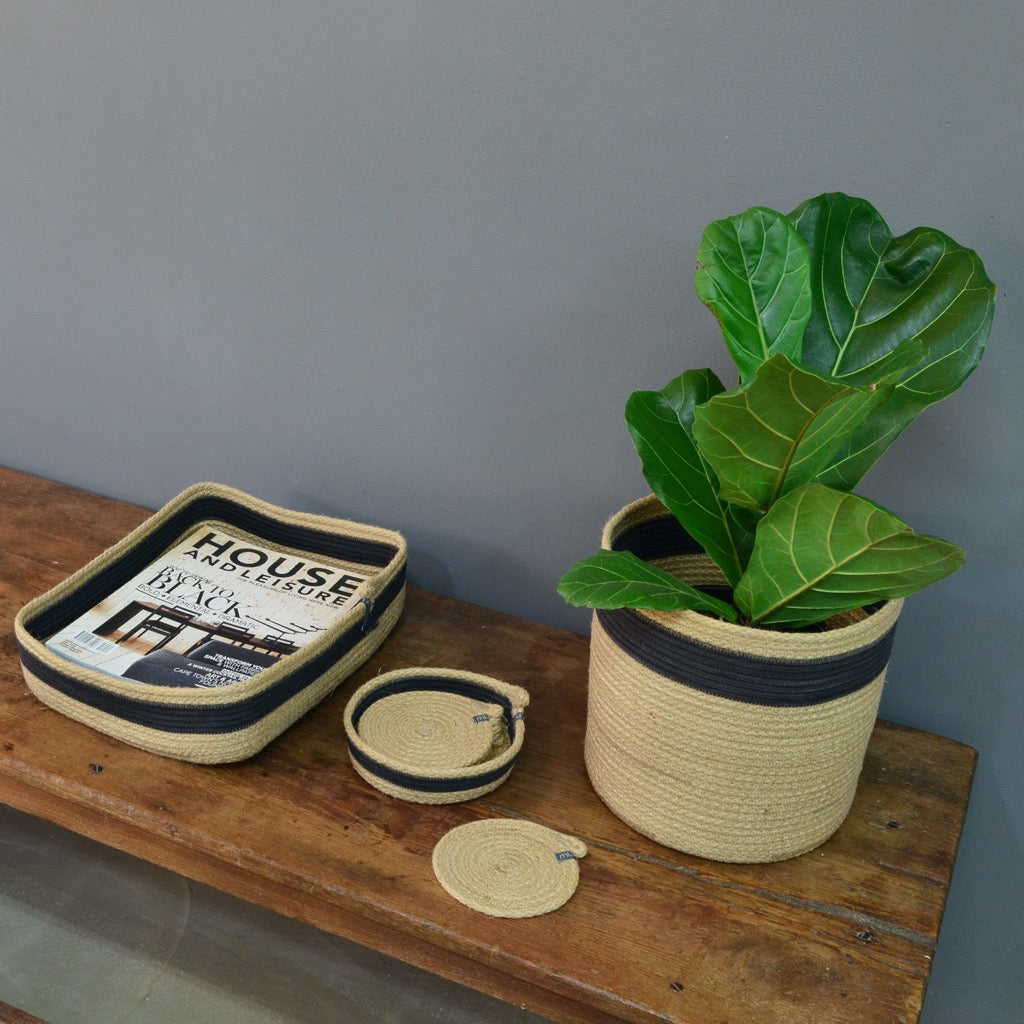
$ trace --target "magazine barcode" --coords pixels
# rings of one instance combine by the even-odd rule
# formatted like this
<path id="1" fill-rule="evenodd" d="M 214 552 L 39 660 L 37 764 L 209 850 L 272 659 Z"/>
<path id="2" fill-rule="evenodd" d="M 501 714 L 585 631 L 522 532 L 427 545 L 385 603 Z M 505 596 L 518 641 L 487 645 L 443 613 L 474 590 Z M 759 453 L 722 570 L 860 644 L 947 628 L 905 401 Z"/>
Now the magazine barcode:
<path id="1" fill-rule="evenodd" d="M 116 650 L 117 645 L 111 642 L 105 640 L 89 632 L 81 631 L 75 635 L 75 639 L 80 643 L 94 651 L 105 654 L 111 653 Z"/>

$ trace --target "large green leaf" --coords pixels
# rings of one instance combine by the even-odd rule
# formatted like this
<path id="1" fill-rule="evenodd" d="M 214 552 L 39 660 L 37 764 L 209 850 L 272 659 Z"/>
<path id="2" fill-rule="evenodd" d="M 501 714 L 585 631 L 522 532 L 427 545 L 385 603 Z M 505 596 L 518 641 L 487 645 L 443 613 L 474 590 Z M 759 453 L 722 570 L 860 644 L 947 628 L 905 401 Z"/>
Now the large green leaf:
<path id="1" fill-rule="evenodd" d="M 713 222 L 706 228 L 698 253 L 698 267 L 695 277 L 696 294 L 715 312 L 730 351 L 740 371 L 741 382 L 750 378 L 762 362 L 777 352 L 799 360 L 805 324 L 811 312 L 808 250 L 788 217 L 766 208 L 756 207 L 736 216 Z"/>
<path id="2" fill-rule="evenodd" d="M 889 362 L 889 375 L 859 388 L 796 366 L 784 355 L 776 355 L 761 366 L 751 381 L 729 392 L 717 395 L 695 410 L 693 432 L 701 453 L 720 481 L 720 498 L 733 505 L 766 511 L 782 494 L 837 471 L 837 464 L 847 457 L 849 440 L 873 409 L 887 402 L 904 370 L 921 359 L 921 344 L 912 339 L 895 351 Z"/>
<path id="3" fill-rule="evenodd" d="M 729 621 L 736 621 L 737 615 L 732 606 L 689 585 L 665 571 L 649 564 L 630 552 L 605 550 L 577 563 L 564 575 L 558 586 L 559 593 L 569 604 L 608 609 L 627 607 L 666 610 L 690 609 L 709 612 Z"/>
<path id="4" fill-rule="evenodd" d="M 805 335 L 801 361 L 821 371 L 860 384 L 878 375 L 876 364 L 909 337 L 918 337 L 925 341 L 927 356 L 904 383 L 922 399 L 934 401 L 955 391 L 981 358 L 993 309 L 995 291 L 977 254 L 933 228 L 918 228 L 895 238 L 884 220 L 868 201 L 833 192 L 807 201 L 790 215 L 811 256 L 812 308 Z"/>
<path id="5" fill-rule="evenodd" d="M 766 512 L 781 495 L 814 480 L 829 465 L 831 456 L 842 446 L 878 399 L 878 392 L 845 384 L 796 367 L 786 356 L 776 355 L 763 364 L 750 382 L 734 390 L 716 396 L 695 411 L 693 432 L 702 454 L 711 465 L 720 482 L 719 496 L 725 501 Z"/>
<path id="6" fill-rule="evenodd" d="M 742 575 L 753 541 L 752 534 L 741 526 L 729 506 L 719 498 L 719 482 L 697 448 L 692 434 L 694 409 L 725 389 L 711 370 L 688 371 L 670 383 L 661 392 L 641 391 L 631 394 L 626 406 L 626 420 L 642 463 L 644 475 L 654 493 L 717 564 L 731 585 Z"/>
<path id="7" fill-rule="evenodd" d="M 958 569 L 965 558 L 961 548 L 937 538 L 916 534 L 892 513 L 857 495 L 839 492 L 818 484 L 811 484 L 785 495 L 759 523 L 754 551 L 746 573 L 733 592 L 736 605 L 752 622 L 773 626 L 800 627 L 822 621 L 833 615 L 881 600 L 902 597 L 915 592 Z"/>
<path id="8" fill-rule="evenodd" d="M 919 227 L 897 238 L 876 210 L 864 200 L 832 192 L 807 201 L 790 215 L 810 254 L 812 309 L 806 328 L 801 360 L 804 364 L 852 384 L 863 384 L 887 372 L 901 345 L 914 338 L 922 347 L 923 358 L 905 373 L 887 402 L 877 407 L 860 428 L 830 480 L 837 487 L 850 488 L 924 407 L 953 393 L 978 364 L 984 351 L 994 314 L 995 290 L 977 254 L 937 230 Z"/>

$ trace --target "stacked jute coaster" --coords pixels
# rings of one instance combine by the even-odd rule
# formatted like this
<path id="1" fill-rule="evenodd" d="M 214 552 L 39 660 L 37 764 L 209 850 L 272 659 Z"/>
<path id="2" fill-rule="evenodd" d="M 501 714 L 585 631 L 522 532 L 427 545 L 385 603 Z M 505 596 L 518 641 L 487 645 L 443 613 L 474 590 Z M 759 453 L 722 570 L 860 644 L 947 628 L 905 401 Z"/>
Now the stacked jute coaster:
<path id="1" fill-rule="evenodd" d="M 418 803 L 441 804 L 471 799 L 496 789 L 510 774 L 525 737 L 524 711 L 529 699 L 525 690 L 490 677 L 454 669 L 410 668 L 384 674 L 358 688 L 345 708 L 345 728 L 352 765 L 360 776 L 386 794 Z"/>
<path id="2" fill-rule="evenodd" d="M 501 918 L 524 918 L 546 914 L 563 906 L 576 891 L 579 878 L 578 860 L 587 854 L 584 842 L 533 822 L 505 819 L 484 819 L 459 826 L 448 832 L 435 846 L 432 859 L 435 875 L 445 890 L 458 901 L 479 912 Z"/>
<path id="3" fill-rule="evenodd" d="M 434 691 L 412 691 L 384 697 L 367 708 L 360 719 L 359 734 L 365 744 L 391 761 L 437 770 L 465 768 L 489 759 L 495 747 L 507 742 L 501 706 L 450 693 Z"/>

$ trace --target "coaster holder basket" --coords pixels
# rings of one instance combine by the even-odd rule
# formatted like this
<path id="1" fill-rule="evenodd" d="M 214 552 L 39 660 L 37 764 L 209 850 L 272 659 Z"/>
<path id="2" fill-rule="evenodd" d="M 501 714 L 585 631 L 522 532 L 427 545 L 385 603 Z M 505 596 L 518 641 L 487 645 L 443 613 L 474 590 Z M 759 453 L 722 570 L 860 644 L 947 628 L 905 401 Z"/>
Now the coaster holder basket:
<path id="1" fill-rule="evenodd" d="M 452 803 L 476 798 L 494 790 L 508 778 L 525 741 L 525 710 L 530 697 L 524 689 L 478 673 L 453 669 L 413 667 L 386 673 L 364 684 L 347 701 L 344 720 L 349 752 L 354 769 L 366 781 L 388 795 L 413 802 L 428 804 Z M 475 764 L 446 768 L 430 768 L 397 760 L 366 742 L 359 729 L 360 718 L 377 702 L 393 694 L 417 692 L 454 694 L 501 708 L 503 738 L 494 744 L 488 757 Z"/>

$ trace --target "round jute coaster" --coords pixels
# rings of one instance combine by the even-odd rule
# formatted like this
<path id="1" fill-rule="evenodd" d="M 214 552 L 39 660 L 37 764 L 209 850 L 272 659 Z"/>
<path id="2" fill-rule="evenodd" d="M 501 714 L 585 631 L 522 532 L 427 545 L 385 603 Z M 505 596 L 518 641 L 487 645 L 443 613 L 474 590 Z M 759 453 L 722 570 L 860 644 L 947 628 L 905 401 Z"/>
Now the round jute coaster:
<path id="1" fill-rule="evenodd" d="M 584 842 L 535 823 L 508 819 L 484 819 L 459 826 L 451 830 L 436 844 L 432 858 L 435 875 L 446 891 L 457 900 L 470 908 L 495 917 L 522 918 L 545 914 L 561 907 L 576 892 L 579 876 L 578 860 L 588 852 Z"/>
<path id="2" fill-rule="evenodd" d="M 502 729 L 502 707 L 455 694 L 433 691 L 412 691 L 385 696 L 366 709 L 360 720 L 359 733 L 363 740 L 380 755 L 419 769 L 459 768 L 478 764 L 492 756 L 492 750 Z"/>

